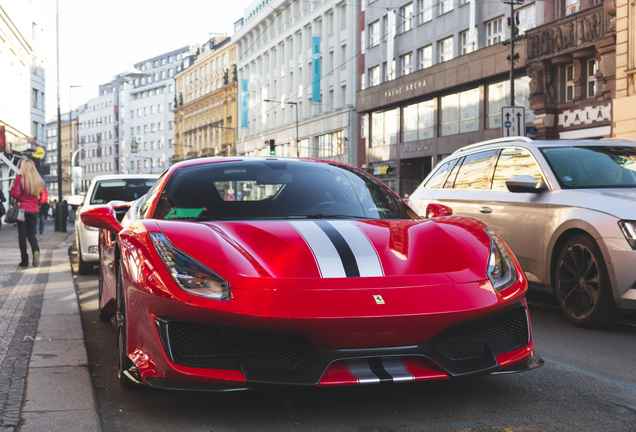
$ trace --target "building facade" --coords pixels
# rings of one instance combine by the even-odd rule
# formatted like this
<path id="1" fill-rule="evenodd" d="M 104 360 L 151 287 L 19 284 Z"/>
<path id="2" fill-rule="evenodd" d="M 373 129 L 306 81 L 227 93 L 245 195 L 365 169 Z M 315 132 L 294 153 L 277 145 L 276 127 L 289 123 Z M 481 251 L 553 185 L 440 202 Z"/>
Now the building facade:
<path id="1" fill-rule="evenodd" d="M 45 94 L 44 90 L 45 72 L 41 49 L 44 31 L 43 24 L 44 4 L 43 0 L 5 0 L 0 7 L 0 82 L 0 136 L 0 188 L 7 194 L 10 184 L 16 173 L 20 158 L 31 156 L 38 146 L 46 145 L 45 110 Z"/>
<path id="2" fill-rule="evenodd" d="M 408 195 L 423 179 L 437 162 L 460 147 L 478 141 L 502 136 L 502 108 L 513 105 L 509 93 L 514 82 L 514 106 L 525 108 L 525 120 L 521 128 L 523 135 L 534 117 L 529 101 L 530 80 L 525 73 L 525 52 L 522 39 L 511 46 L 502 42 L 510 40 L 509 17 L 513 14 L 520 37 L 540 23 L 543 16 L 543 2 L 479 2 L 472 0 L 450 1 L 424 0 L 404 0 L 397 2 L 385 0 L 362 2 L 360 13 L 364 21 L 360 31 L 360 48 L 364 65 L 357 70 L 361 90 L 357 94 L 357 109 L 361 116 L 359 147 L 364 150 L 360 166 L 378 177 L 402 196 Z M 513 70 L 508 59 L 512 54 L 516 58 Z"/>
<path id="3" fill-rule="evenodd" d="M 614 133 L 612 126 L 612 100 L 616 93 L 616 27 L 615 12 L 608 6 L 615 1 L 581 0 L 573 3 L 569 9 L 561 2 L 545 2 L 544 17 L 545 24 L 527 32 L 526 49 L 526 71 L 530 79 L 530 107 L 535 113 L 534 123 L 537 138 L 559 138 L 564 139 L 612 137 Z"/>
<path id="4" fill-rule="evenodd" d="M 274 154 L 282 156 L 305 156 L 336 160 L 356 164 L 357 153 L 352 150 L 357 128 L 357 118 L 355 114 L 356 31 L 356 1 L 312 2 L 297 0 L 256 0 L 245 10 L 243 18 L 236 23 L 232 40 L 238 51 L 239 128 L 237 148 L 238 155 L 270 155 L 269 142 L 274 141 Z"/>
<path id="5" fill-rule="evenodd" d="M 189 66 L 176 76 L 177 95 L 175 99 L 175 137 L 173 162 L 195 157 L 208 156 L 229 156 L 236 155 L 237 117 L 237 93 L 236 46 L 232 44 L 230 37 L 212 37 L 212 38 L 199 48 L 197 55 Z"/>
<path id="6" fill-rule="evenodd" d="M 634 108 L 636 104 L 636 2 L 629 0 L 617 0 L 610 2 L 606 2 L 606 11 L 611 16 L 615 16 L 616 24 L 616 94 L 613 103 L 613 132 L 615 136 L 636 139 L 636 116 Z"/>
<path id="7" fill-rule="evenodd" d="M 122 165 L 121 173 L 161 173 L 170 166 L 174 151 L 174 102 L 176 91 L 175 77 L 183 70 L 183 59 L 189 55 L 190 48 L 186 46 L 134 64 L 134 71 L 123 75 L 125 77 L 120 97 Z"/>

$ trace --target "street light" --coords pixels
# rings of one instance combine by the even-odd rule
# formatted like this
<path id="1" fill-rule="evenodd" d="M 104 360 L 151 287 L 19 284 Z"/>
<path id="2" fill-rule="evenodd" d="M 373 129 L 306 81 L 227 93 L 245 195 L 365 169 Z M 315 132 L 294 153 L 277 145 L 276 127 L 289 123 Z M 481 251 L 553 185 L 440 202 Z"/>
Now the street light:
<path id="1" fill-rule="evenodd" d="M 281 101 L 268 99 L 263 99 L 263 102 L 268 102 L 286 104 L 293 105 L 295 106 L 296 132 L 296 137 L 297 155 L 299 158 L 300 154 L 299 131 L 298 124 L 299 119 L 298 118 L 298 102 L 285 101 Z"/>

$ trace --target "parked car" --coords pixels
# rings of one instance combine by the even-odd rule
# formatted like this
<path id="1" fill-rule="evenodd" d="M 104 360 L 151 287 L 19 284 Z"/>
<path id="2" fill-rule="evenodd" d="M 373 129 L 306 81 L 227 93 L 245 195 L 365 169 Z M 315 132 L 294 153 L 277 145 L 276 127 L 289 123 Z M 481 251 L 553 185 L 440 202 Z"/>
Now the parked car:
<path id="1" fill-rule="evenodd" d="M 201 158 L 174 164 L 144 197 L 129 204 L 113 203 L 82 210 L 82 223 L 100 228 L 102 286 L 99 300 L 100 316 L 112 315 L 117 335 L 118 378 L 125 387 L 133 383 L 172 389 L 225 390 L 252 388 L 268 384 L 299 386 L 334 386 L 439 379 L 476 374 L 514 372 L 532 369 L 543 364 L 535 352 L 525 298 L 527 282 L 517 262 L 498 236 L 476 219 L 453 216 L 422 221 L 396 194 L 363 170 L 332 162 L 286 158 L 233 158 Z"/>
<path id="2" fill-rule="evenodd" d="M 121 174 L 119 175 L 103 175 L 95 177 L 89 187 L 81 206 L 76 207 L 76 212 L 112 201 L 130 201 L 139 198 L 147 192 L 159 176 L 151 174 Z M 91 273 L 99 261 L 98 238 L 98 229 L 83 224 L 79 219 L 75 217 L 75 235 L 79 260 L 78 271 L 81 275 Z"/>
<path id="3" fill-rule="evenodd" d="M 616 324 L 620 318 L 620 310 L 636 310 L 636 224 L 636 141 L 614 139 L 608 140 L 570 140 L 536 141 L 522 137 L 481 142 L 462 148 L 438 164 L 410 197 L 410 206 L 423 216 L 429 203 L 437 203 L 451 208 L 453 214 L 477 218 L 495 230 L 513 250 L 532 286 L 554 292 L 565 315 L 575 324 L 582 327 L 602 327 Z"/>

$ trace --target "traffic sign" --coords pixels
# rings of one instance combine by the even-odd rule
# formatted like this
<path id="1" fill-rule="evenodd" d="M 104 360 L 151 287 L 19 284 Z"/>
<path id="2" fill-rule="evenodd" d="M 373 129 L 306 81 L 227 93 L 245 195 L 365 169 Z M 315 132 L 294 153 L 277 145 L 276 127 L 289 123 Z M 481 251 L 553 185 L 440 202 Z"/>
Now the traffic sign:
<path id="1" fill-rule="evenodd" d="M 519 136 L 525 136 L 525 107 L 502 107 L 502 137 Z"/>

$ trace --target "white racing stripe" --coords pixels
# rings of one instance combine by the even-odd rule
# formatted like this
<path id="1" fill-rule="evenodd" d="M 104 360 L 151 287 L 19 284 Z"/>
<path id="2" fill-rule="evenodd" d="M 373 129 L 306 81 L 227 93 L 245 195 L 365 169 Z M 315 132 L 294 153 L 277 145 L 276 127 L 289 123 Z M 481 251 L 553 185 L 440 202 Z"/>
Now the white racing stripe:
<path id="1" fill-rule="evenodd" d="M 355 275 L 366 277 L 383 276 L 384 274 L 380 259 L 373 245 L 364 233 L 355 223 L 348 221 L 292 221 L 292 225 L 302 236 L 315 257 L 319 272 L 323 278 L 337 278 Z"/>
<path id="2" fill-rule="evenodd" d="M 324 278 L 334 278 L 345 277 L 346 275 L 342 261 L 334 245 L 322 229 L 312 221 L 296 221 L 290 222 L 306 241 L 316 260 L 320 274 Z"/>
<path id="3" fill-rule="evenodd" d="M 330 221 L 330 223 L 344 238 L 354 254 L 356 259 L 361 277 L 383 276 L 384 274 L 380 260 L 374 247 L 366 235 L 354 223 L 345 221 Z"/>

